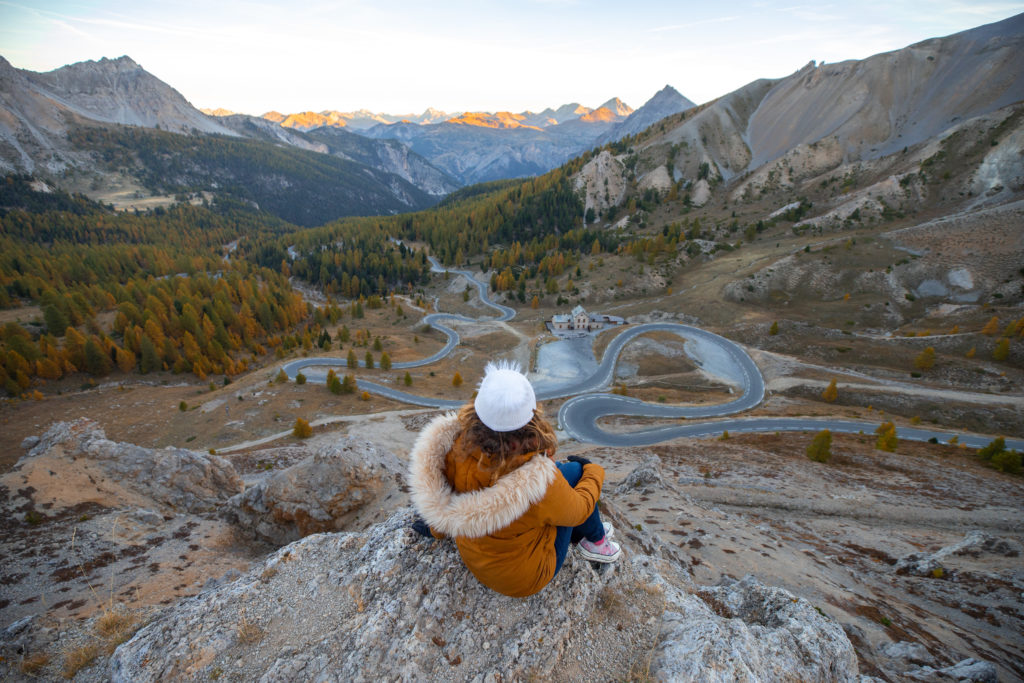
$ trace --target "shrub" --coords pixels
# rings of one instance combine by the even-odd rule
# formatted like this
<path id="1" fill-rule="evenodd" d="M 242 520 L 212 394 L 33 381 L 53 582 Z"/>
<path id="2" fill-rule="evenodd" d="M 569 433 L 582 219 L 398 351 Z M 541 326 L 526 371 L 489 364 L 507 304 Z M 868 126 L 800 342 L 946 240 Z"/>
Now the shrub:
<path id="1" fill-rule="evenodd" d="M 1020 452 L 1013 450 L 1008 451 L 1004 451 L 993 456 L 991 460 L 991 465 L 996 469 L 1000 471 L 1012 474 L 1016 474 L 1020 473 L 1022 465 L 1022 457 Z"/>
<path id="2" fill-rule="evenodd" d="M 827 388 L 821 394 L 822 398 L 827 402 L 832 403 L 837 399 L 838 394 L 836 380 L 837 379 L 833 378 Z"/>
<path id="3" fill-rule="evenodd" d="M 296 419 L 293 429 L 293 436 L 300 438 L 308 438 L 312 436 L 313 430 L 309 423 L 301 417 Z"/>
<path id="4" fill-rule="evenodd" d="M 360 399 L 364 401 L 369 401 L 370 399 L 370 395 L 367 391 L 363 391 L 360 396 Z"/>
<path id="5" fill-rule="evenodd" d="M 932 347 L 926 347 L 915 359 L 914 364 L 918 369 L 925 370 L 931 369 L 935 363 L 935 349 Z"/>
<path id="6" fill-rule="evenodd" d="M 279 383 L 284 383 L 288 381 L 288 377 L 284 370 L 280 369 L 275 378 L 275 382 L 281 384 Z"/>
<path id="7" fill-rule="evenodd" d="M 806 456 L 814 462 L 828 463 L 831 457 L 831 450 L 832 436 L 830 431 L 826 429 L 817 433 L 806 450 Z"/>
<path id="8" fill-rule="evenodd" d="M 719 438 L 719 440 L 723 440 L 721 441 L 728 440 L 730 437 L 729 432 L 725 429 L 722 434 Z"/>
<path id="9" fill-rule="evenodd" d="M 779 333 L 779 329 L 778 322 L 776 321 L 772 323 L 772 324 L 769 330 L 769 335 L 774 336 Z"/>
<path id="10" fill-rule="evenodd" d="M 297 372 L 295 379 L 295 383 L 298 385 L 305 385 L 307 378 L 302 372 Z"/>
<path id="11" fill-rule="evenodd" d="M 179 411 L 184 412 L 188 410 L 188 406 L 186 402 L 183 400 L 181 401 L 180 401 L 178 406 L 179 410 Z"/>
<path id="12" fill-rule="evenodd" d="M 898 445 L 898 439 L 895 426 L 893 422 L 884 422 L 874 431 L 878 436 L 876 443 L 876 449 L 894 453 Z"/>
<path id="13" fill-rule="evenodd" d="M 1009 354 L 1009 339 L 1004 337 L 997 344 L 993 352 L 993 359 L 999 361 L 1003 361 L 1007 359 Z"/>
<path id="14" fill-rule="evenodd" d="M 412 386 L 413 382 L 412 378 L 409 372 L 407 370 L 406 372 L 403 379 L 405 386 Z"/>
<path id="15" fill-rule="evenodd" d="M 998 454 L 1006 451 L 1005 438 L 1003 437 L 997 437 L 986 446 L 977 451 L 977 455 L 983 460 L 987 462 L 991 461 L 994 456 Z"/>
<path id="16" fill-rule="evenodd" d="M 460 373 L 457 370 L 454 375 L 452 381 L 452 385 L 455 387 L 460 387 L 463 383 L 463 379 Z"/>

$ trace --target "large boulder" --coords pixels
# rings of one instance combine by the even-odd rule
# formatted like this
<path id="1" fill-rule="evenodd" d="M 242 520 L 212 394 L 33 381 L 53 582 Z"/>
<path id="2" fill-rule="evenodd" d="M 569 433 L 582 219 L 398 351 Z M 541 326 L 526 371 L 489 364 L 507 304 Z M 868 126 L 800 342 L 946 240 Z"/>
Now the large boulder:
<path id="1" fill-rule="evenodd" d="M 765 588 L 753 579 L 698 590 L 671 549 L 629 527 L 613 508 L 605 516 L 615 522 L 627 556 L 617 564 L 595 566 L 571 552 L 559 575 L 538 595 L 523 599 L 504 597 L 484 587 L 464 568 L 452 541 L 424 539 L 409 528 L 414 512 L 407 507 L 364 533 L 316 534 L 286 546 L 240 579 L 170 607 L 115 651 L 108 665 L 112 681 L 138 682 L 171 680 L 334 681 L 401 680 L 622 680 L 647 673 L 655 680 L 697 679 L 705 681 L 763 680 L 856 681 L 857 659 L 841 628 L 806 602 L 780 589 Z"/>
<path id="2" fill-rule="evenodd" d="M 281 546 L 313 533 L 350 529 L 358 521 L 372 519 L 373 513 L 382 509 L 393 510 L 402 485 L 404 469 L 394 454 L 371 443 L 346 436 L 338 442 L 320 449 L 313 455 L 234 496 L 223 509 L 223 515 L 261 539 Z"/>
<path id="3" fill-rule="evenodd" d="M 98 423 L 85 417 L 71 422 L 59 422 L 51 426 L 2 479 L 9 490 L 30 491 L 35 504 L 46 504 L 49 510 L 89 502 L 111 507 L 130 505 L 148 507 L 156 503 L 167 512 L 208 512 L 243 489 L 243 483 L 233 466 L 223 458 L 178 448 L 152 449 L 109 440 Z"/>

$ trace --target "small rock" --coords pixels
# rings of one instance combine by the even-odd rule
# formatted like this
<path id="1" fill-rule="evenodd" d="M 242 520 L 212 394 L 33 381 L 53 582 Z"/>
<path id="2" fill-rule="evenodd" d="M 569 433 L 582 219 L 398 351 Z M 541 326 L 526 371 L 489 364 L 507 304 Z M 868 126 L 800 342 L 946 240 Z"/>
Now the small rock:
<path id="1" fill-rule="evenodd" d="M 21 443 L 21 448 L 24 450 L 29 450 L 36 446 L 40 440 L 40 436 L 33 435 L 25 438 Z"/>

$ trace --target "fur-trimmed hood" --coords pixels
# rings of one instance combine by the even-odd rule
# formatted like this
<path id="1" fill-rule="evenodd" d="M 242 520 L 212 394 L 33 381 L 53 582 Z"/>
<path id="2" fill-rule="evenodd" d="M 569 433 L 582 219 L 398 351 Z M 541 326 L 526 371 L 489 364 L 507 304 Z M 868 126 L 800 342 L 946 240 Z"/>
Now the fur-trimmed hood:
<path id="1" fill-rule="evenodd" d="M 433 419 L 420 433 L 410 455 L 410 479 L 412 500 L 418 512 L 432 529 L 449 536 L 472 538 L 487 536 L 508 526 L 544 497 L 557 472 L 556 464 L 548 457 L 534 457 L 518 468 L 504 475 L 491 487 L 459 494 L 452 488 L 445 475 L 446 457 L 459 434 L 459 425 L 456 413 L 452 412 Z"/>

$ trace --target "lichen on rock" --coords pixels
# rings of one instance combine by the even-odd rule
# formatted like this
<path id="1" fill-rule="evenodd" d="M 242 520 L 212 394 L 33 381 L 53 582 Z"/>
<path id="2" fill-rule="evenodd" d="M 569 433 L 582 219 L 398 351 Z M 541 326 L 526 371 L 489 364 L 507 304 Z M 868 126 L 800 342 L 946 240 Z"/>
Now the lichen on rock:
<path id="1" fill-rule="evenodd" d="M 406 507 L 364 533 L 314 534 L 286 546 L 239 579 L 171 607 L 115 651 L 109 666 L 114 681 L 207 680 L 212 673 L 261 681 L 320 680 L 508 680 L 627 677 L 632 667 L 650 662 L 650 676 L 657 680 L 674 680 L 696 671 L 703 680 L 851 680 L 857 675 L 856 657 L 841 628 L 784 590 L 764 587 L 752 578 L 728 585 L 698 591 L 670 548 L 623 525 L 619 534 L 629 556 L 617 564 L 596 566 L 572 554 L 557 577 L 541 593 L 525 599 L 504 597 L 480 585 L 462 564 L 453 542 L 427 540 L 409 529 L 414 512 Z M 718 604 L 730 606 L 728 614 L 715 611 Z M 622 519 L 612 507 L 606 518 Z"/>

